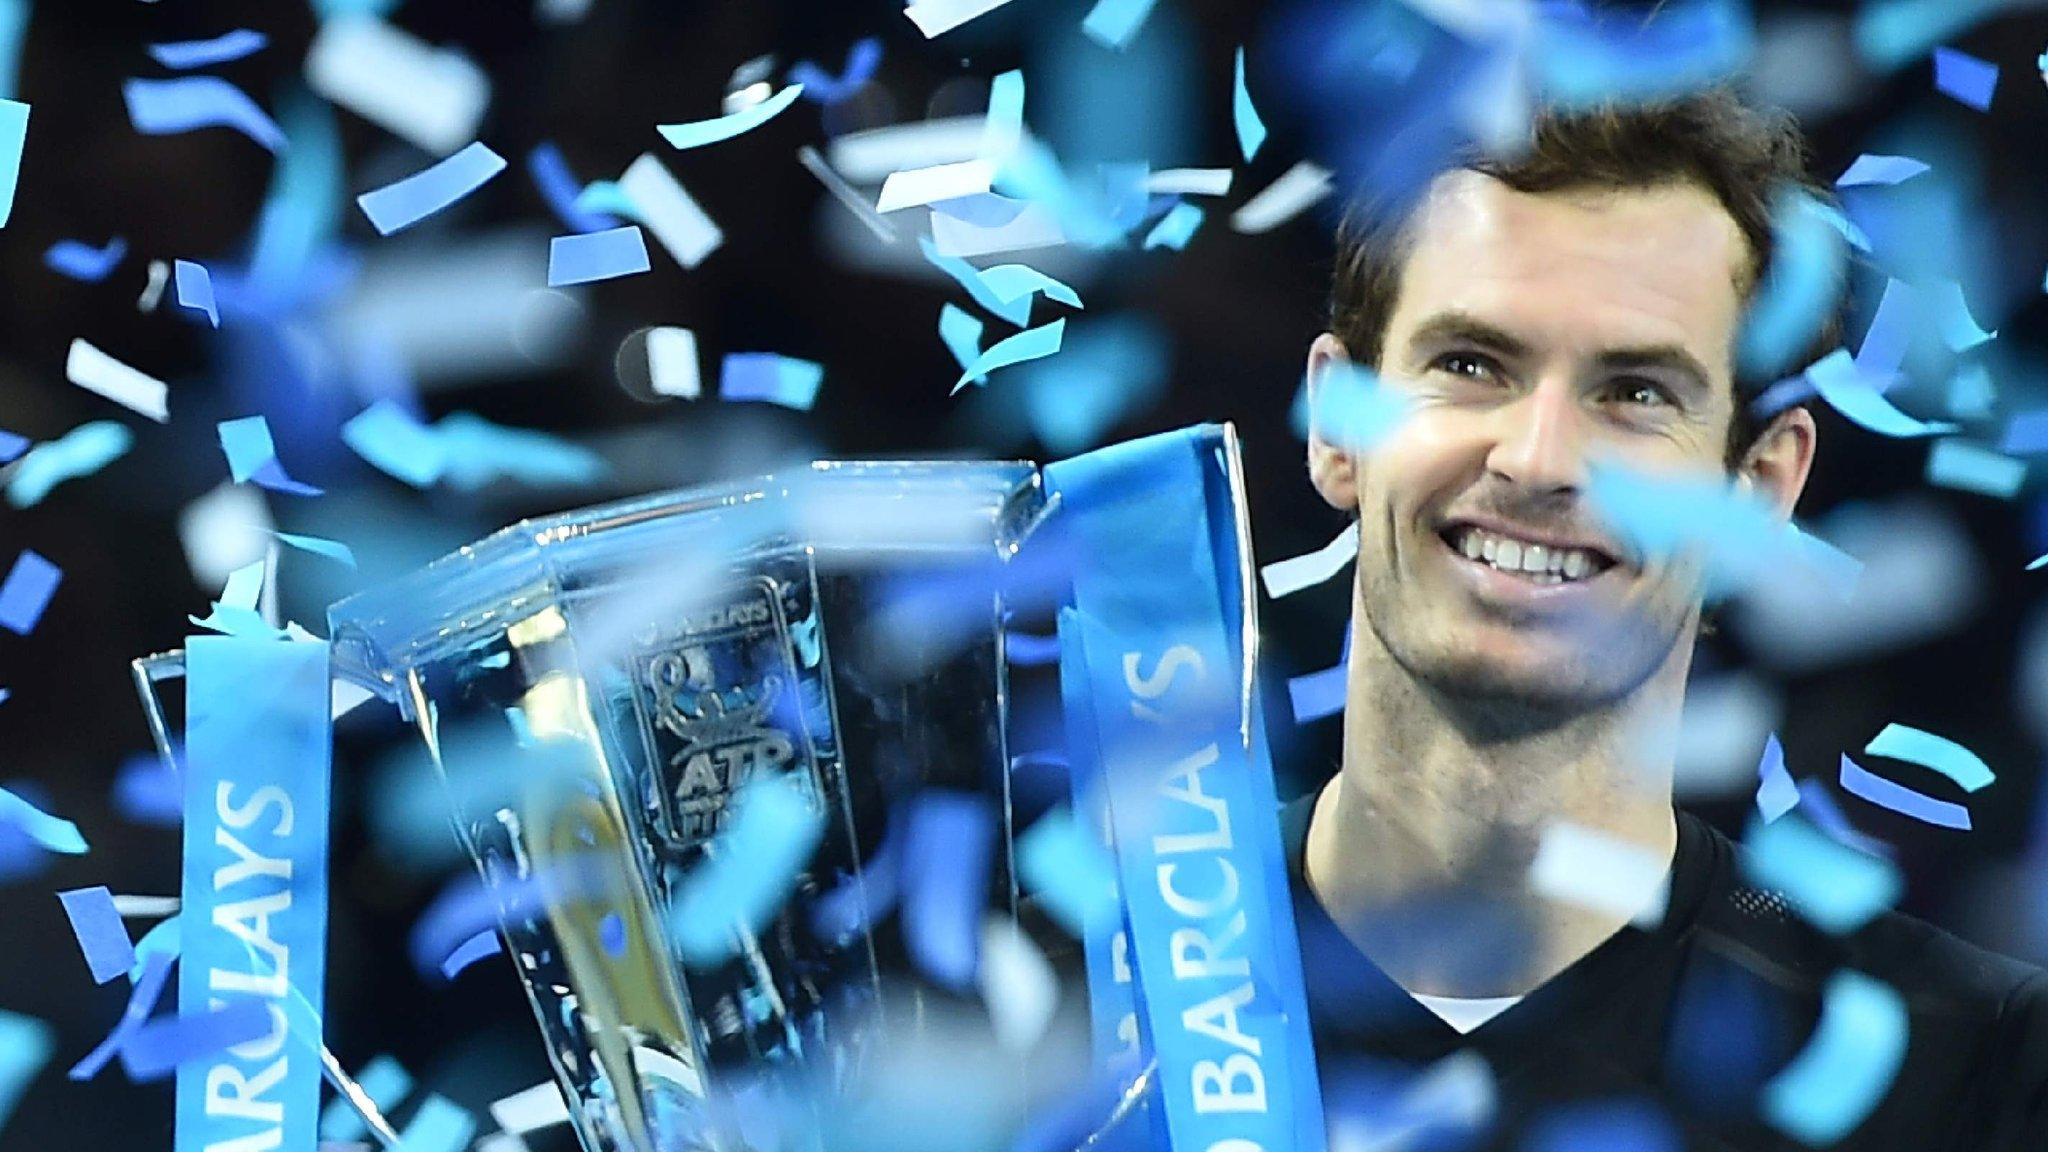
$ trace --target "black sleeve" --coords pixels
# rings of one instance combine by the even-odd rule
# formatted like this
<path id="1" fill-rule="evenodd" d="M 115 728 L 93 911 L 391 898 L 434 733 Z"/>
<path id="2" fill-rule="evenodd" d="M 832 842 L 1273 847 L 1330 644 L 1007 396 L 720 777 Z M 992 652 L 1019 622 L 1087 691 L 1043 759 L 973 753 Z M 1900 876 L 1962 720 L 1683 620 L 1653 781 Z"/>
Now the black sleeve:
<path id="1" fill-rule="evenodd" d="M 2048 973 L 2033 971 L 2010 992 L 2000 1011 L 1996 1036 L 1987 1047 L 1987 1058 L 1978 1070 L 1982 1084 L 1990 1086 L 1988 1115 L 1984 1116 L 1984 1140 L 1957 1146 L 1975 1152 L 2041 1152 L 2048 1149 Z"/>

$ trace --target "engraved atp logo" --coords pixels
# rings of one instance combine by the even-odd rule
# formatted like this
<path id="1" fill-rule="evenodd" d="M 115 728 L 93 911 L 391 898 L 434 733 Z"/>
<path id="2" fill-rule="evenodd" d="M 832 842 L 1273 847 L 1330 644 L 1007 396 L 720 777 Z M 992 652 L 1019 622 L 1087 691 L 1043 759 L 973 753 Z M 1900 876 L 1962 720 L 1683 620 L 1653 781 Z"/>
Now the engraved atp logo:
<path id="1" fill-rule="evenodd" d="M 692 650 L 658 655 L 646 663 L 646 685 L 654 705 L 653 726 L 663 759 L 662 781 L 676 839 L 683 845 L 694 844 L 714 834 L 723 825 L 729 798 L 758 772 L 783 772 L 795 760 L 797 748 L 789 735 L 768 720 L 782 689 L 782 678 L 769 674 L 755 688 L 738 687 L 722 690 L 691 678 Z"/>

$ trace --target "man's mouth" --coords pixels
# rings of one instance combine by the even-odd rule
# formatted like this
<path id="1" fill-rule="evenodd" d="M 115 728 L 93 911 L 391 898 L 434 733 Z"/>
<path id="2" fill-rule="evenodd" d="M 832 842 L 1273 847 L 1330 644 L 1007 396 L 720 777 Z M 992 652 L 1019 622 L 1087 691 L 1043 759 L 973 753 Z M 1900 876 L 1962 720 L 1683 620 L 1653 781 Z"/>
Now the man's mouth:
<path id="1" fill-rule="evenodd" d="M 1467 559 L 1540 586 L 1575 583 L 1593 579 L 1619 563 L 1613 556 L 1598 548 L 1530 540 L 1506 532 L 1456 522 L 1440 530 L 1439 535 L 1450 548 Z"/>

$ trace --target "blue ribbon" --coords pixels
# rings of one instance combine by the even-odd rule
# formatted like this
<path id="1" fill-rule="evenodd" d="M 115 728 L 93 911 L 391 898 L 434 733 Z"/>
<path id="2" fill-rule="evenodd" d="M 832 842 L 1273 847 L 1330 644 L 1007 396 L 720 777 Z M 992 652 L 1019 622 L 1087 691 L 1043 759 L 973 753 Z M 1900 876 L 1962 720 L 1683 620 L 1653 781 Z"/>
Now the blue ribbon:
<path id="1" fill-rule="evenodd" d="M 186 647 L 187 712 L 179 1013 L 188 1018 L 252 1002 L 267 1010 L 272 1027 L 257 1038 L 178 1064 L 175 1148 L 180 1152 L 222 1148 L 312 1149 L 316 1145 L 321 1073 L 318 1049 L 327 917 L 330 715 L 327 643 L 196 635 Z"/>
<path id="2" fill-rule="evenodd" d="M 1206 425 L 1120 445 L 1047 467 L 1046 485 L 1063 502 L 1059 519 L 1082 557 L 1073 576 L 1073 609 L 1061 615 L 1062 667 L 1086 687 L 1085 713 L 1071 731 L 1078 795 L 1106 797 L 1136 980 L 1127 994 L 1090 980 L 1097 1007 L 1134 1002 L 1142 1054 L 1157 1061 L 1160 1087 L 1152 1122 L 1169 1148 L 1192 1152 L 1318 1152 L 1326 1144 L 1297 945 L 1281 847 L 1277 803 L 1256 693 L 1245 668 L 1246 594 L 1225 430 Z"/>

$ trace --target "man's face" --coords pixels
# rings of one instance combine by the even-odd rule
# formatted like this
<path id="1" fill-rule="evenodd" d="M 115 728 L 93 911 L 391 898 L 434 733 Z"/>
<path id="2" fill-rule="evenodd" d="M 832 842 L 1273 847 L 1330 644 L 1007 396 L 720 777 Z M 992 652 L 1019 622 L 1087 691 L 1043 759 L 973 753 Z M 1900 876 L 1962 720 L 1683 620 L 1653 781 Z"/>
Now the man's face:
<path id="1" fill-rule="evenodd" d="M 1356 590 L 1363 619 L 1392 657 L 1416 677 L 1457 694 L 1571 708 L 1595 706 L 1627 696 L 1693 637 L 1701 602 L 1695 562 L 1634 562 L 1597 516 L 1586 495 L 1589 465 L 1598 460 L 1648 472 L 1721 473 L 1733 406 L 1732 352 L 1743 305 L 1735 281 L 1748 256 L 1743 234 L 1710 192 L 1690 186 L 1608 193 L 1524 194 L 1479 173 L 1461 170 L 1440 177 L 1411 226 L 1412 243 L 1377 369 L 1414 404 L 1412 414 L 1389 439 L 1349 461 L 1348 486 L 1317 482 L 1334 504 L 1355 498 L 1362 530 Z M 1316 357 L 1325 359 L 1340 346 L 1325 336 Z"/>

